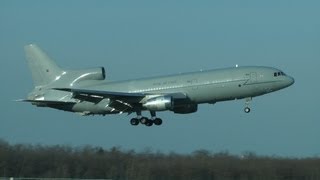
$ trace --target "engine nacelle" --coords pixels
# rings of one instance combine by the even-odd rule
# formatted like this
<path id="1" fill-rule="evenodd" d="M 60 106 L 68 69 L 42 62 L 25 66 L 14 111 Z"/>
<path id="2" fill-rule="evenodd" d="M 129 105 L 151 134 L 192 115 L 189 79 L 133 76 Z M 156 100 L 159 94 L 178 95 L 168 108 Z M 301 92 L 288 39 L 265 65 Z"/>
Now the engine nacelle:
<path id="1" fill-rule="evenodd" d="M 80 70 L 70 71 L 68 72 L 68 76 L 70 76 L 74 78 L 74 81 L 73 79 L 72 84 L 74 84 L 81 81 L 90 80 L 104 80 L 106 77 L 106 75 L 104 67 L 99 67 L 101 68 L 96 68 Z"/>
<path id="2" fill-rule="evenodd" d="M 161 111 L 172 110 L 174 106 L 174 104 L 172 100 L 172 97 L 161 96 L 159 97 L 153 98 L 146 101 L 142 106 L 151 111 Z"/>
<path id="3" fill-rule="evenodd" d="M 176 107 L 173 108 L 173 112 L 179 114 L 187 114 L 197 112 L 198 108 L 198 105 L 196 104 L 186 104 L 188 105 L 184 105 Z"/>

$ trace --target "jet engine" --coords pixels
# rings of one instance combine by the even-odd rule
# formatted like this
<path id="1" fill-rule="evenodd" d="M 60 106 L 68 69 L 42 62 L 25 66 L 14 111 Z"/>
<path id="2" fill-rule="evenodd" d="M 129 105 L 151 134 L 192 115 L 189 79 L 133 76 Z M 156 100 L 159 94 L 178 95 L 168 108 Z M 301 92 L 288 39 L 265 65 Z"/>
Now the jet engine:
<path id="1" fill-rule="evenodd" d="M 152 98 L 146 101 L 142 106 L 151 111 L 161 111 L 172 110 L 174 106 L 174 101 L 173 103 L 172 97 L 162 96 L 158 97 Z"/>
<path id="2" fill-rule="evenodd" d="M 73 73 L 77 75 L 78 77 L 77 76 L 77 81 L 90 80 L 104 80 L 106 77 L 105 71 L 104 67 L 100 67 L 98 68 L 87 69 L 81 70 L 77 70 L 73 72 L 69 72 L 72 73 Z"/>
<path id="3" fill-rule="evenodd" d="M 72 85 L 82 81 L 91 80 L 104 80 L 106 77 L 106 75 L 104 67 L 100 67 L 98 68 L 87 69 L 81 70 L 77 70 L 67 71 L 66 78 L 71 79 L 73 79 L 71 85 L 72 83 Z"/>

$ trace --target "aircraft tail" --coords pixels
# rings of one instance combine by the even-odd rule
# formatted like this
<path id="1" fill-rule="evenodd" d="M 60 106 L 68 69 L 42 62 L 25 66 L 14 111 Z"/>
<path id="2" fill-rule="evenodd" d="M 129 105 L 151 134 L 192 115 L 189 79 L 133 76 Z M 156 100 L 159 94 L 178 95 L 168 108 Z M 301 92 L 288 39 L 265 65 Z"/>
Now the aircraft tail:
<path id="1" fill-rule="evenodd" d="M 30 70 L 32 74 L 32 78 L 34 83 L 34 86 L 44 86 L 49 84 L 52 82 L 63 73 L 63 70 L 55 64 L 55 62 L 48 57 L 45 52 L 41 50 L 38 46 L 34 44 L 31 44 L 24 47 L 25 51 L 27 60 Z"/>

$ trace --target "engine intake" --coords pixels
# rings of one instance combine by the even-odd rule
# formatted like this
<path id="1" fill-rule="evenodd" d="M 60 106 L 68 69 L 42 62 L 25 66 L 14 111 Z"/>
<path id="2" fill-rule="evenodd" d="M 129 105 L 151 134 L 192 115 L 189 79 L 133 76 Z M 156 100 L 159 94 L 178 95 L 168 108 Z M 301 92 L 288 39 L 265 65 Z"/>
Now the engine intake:
<path id="1" fill-rule="evenodd" d="M 73 79 L 72 84 L 79 83 L 77 82 L 88 80 L 104 80 L 106 77 L 106 75 L 104 67 L 99 67 L 101 68 L 96 68 L 80 70 L 70 71 L 68 72 L 68 76 L 70 76 L 74 78 L 74 81 Z"/>
<path id="2" fill-rule="evenodd" d="M 161 111 L 172 110 L 174 106 L 174 104 L 172 100 L 172 97 L 160 96 L 161 97 L 152 98 L 146 101 L 142 106 L 151 111 Z"/>

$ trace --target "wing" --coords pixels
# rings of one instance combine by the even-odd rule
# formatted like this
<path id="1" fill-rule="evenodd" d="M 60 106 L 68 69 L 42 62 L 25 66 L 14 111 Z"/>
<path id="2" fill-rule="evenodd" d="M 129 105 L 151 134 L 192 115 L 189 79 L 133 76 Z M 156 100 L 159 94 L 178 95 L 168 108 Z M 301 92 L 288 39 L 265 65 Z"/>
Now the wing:
<path id="1" fill-rule="evenodd" d="M 156 96 L 170 96 L 175 99 L 187 99 L 187 98 L 186 94 L 181 93 L 161 94 L 139 93 L 116 92 L 110 91 L 91 90 L 83 89 L 61 88 L 60 88 L 53 88 L 53 89 L 62 91 L 71 92 L 73 93 L 73 98 L 85 101 L 88 101 L 97 103 L 104 99 L 110 99 L 110 102 L 109 107 L 113 107 L 115 111 L 122 112 L 131 112 L 142 107 L 142 102 L 147 100 Z"/>
<path id="2" fill-rule="evenodd" d="M 87 101 L 95 103 L 98 103 L 104 99 L 109 99 L 110 101 L 108 107 L 112 108 L 112 112 L 131 112 L 135 110 L 133 109 L 141 108 L 141 104 L 139 104 L 141 100 L 145 98 L 147 94 L 137 93 L 116 92 L 110 91 L 105 91 L 93 90 L 83 89 L 61 88 L 53 88 L 56 90 L 64 91 L 73 93 L 73 98 L 77 99 L 81 101 Z"/>
<path id="3" fill-rule="evenodd" d="M 72 105 L 76 104 L 75 102 L 59 101 L 43 100 L 34 100 L 23 99 L 19 100 L 15 100 L 18 102 L 29 102 L 33 104 L 34 105 L 42 106 L 53 105 Z"/>
<path id="4" fill-rule="evenodd" d="M 74 98 L 82 100 L 90 100 L 95 101 L 95 99 L 103 99 L 105 98 L 123 100 L 127 100 L 135 102 L 142 99 L 147 95 L 145 94 L 140 93 L 136 93 L 116 92 L 108 91 L 90 90 L 82 89 L 62 88 L 54 88 L 52 89 L 63 91 L 72 92 Z"/>

